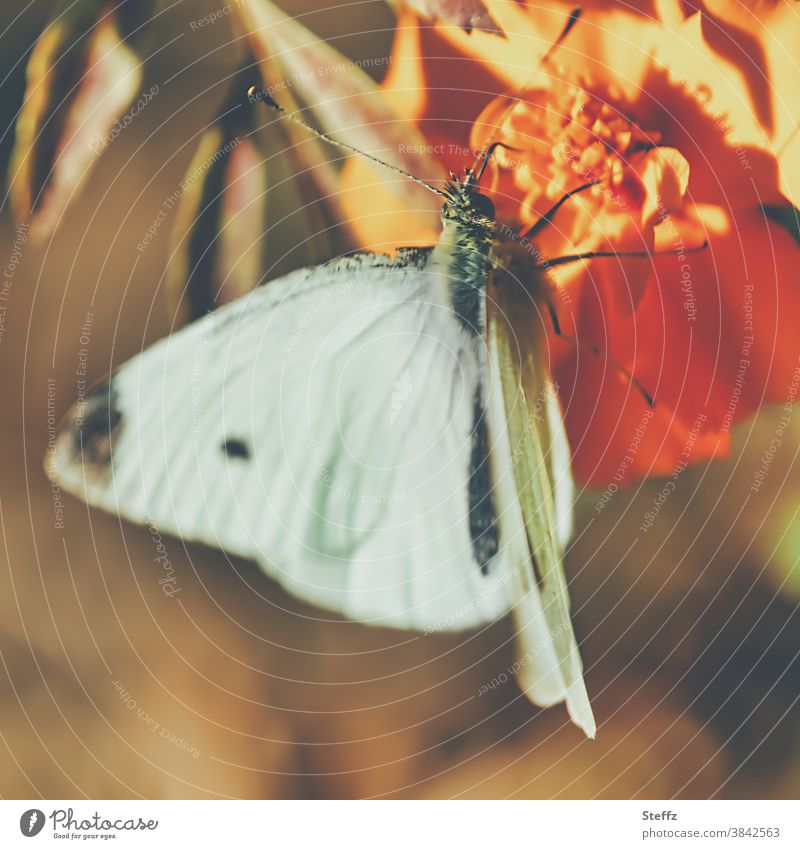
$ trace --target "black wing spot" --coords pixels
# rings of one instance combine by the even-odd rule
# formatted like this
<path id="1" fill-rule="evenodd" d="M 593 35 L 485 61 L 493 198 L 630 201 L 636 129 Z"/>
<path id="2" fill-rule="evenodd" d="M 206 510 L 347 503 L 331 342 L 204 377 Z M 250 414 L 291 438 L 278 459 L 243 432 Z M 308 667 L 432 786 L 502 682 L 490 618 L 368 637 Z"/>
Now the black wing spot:
<path id="1" fill-rule="evenodd" d="M 235 459 L 249 460 L 252 455 L 248 446 L 243 440 L 236 438 L 228 438 L 222 443 L 221 448 L 228 458 Z"/>

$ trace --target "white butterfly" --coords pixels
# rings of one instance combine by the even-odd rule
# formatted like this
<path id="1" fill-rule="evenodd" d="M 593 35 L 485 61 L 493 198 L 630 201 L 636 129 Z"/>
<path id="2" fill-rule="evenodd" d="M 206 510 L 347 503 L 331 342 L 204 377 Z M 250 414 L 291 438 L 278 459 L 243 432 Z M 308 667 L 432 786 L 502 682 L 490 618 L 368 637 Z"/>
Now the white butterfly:
<path id="1" fill-rule="evenodd" d="M 217 310 L 130 360 L 68 418 L 47 469 L 60 485 L 94 505 L 139 522 L 252 559 L 290 591 L 307 600 L 371 624 L 427 631 L 469 629 L 513 612 L 519 639 L 521 686 L 532 701 L 544 707 L 564 701 L 574 722 L 593 738 L 595 727 L 570 616 L 562 556 L 572 529 L 573 484 L 561 410 L 546 368 L 542 314 L 550 293 L 547 275 L 521 243 L 496 240 L 493 204 L 476 189 L 480 176 L 469 171 L 443 191 L 443 232 L 436 248 L 401 250 L 394 258 L 364 252 L 289 274 Z"/>

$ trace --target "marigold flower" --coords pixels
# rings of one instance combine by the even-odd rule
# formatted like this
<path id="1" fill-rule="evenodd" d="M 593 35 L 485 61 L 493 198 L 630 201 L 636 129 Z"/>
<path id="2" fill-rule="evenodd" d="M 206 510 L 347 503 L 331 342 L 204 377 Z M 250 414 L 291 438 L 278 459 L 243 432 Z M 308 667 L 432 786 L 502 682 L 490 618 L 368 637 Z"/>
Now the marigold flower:
<path id="1" fill-rule="evenodd" d="M 679 475 L 687 466 L 728 450 L 731 427 L 768 401 L 791 403 L 800 354 L 800 339 L 791 324 L 800 307 L 800 294 L 791 274 L 800 259 L 792 206 L 794 170 L 800 162 L 800 140 L 792 162 L 786 160 L 797 134 L 787 119 L 787 103 L 796 100 L 800 71 L 789 77 L 781 46 L 800 38 L 800 25 L 778 32 L 777 19 L 788 25 L 784 12 L 772 6 L 766 22 L 743 36 L 742 16 L 753 17 L 747 9 L 732 17 L 709 3 L 697 12 L 684 3 L 661 2 L 658 19 L 610 4 L 592 5 L 548 60 L 538 66 L 572 11 L 566 4 L 486 4 L 507 38 L 440 24 L 430 26 L 407 14 L 399 21 L 391 67 L 383 88 L 396 109 L 416 124 L 429 143 L 421 153 L 458 172 L 474 162 L 474 153 L 493 141 L 503 142 L 484 181 L 502 222 L 524 233 L 566 193 L 583 188 L 562 205 L 536 239 L 535 252 L 553 263 L 561 327 L 581 344 L 552 336 L 551 366 L 559 384 L 578 477 L 591 484 L 626 483 L 650 475 Z M 350 161 L 345 172 L 346 204 L 362 242 L 370 246 L 430 241 L 435 221 L 409 218 L 407 208 L 379 188 L 384 177 L 362 162 Z M 577 261 L 555 267 L 557 258 L 596 251 L 645 254 Z M 774 66 L 786 72 L 782 78 L 770 76 Z"/>

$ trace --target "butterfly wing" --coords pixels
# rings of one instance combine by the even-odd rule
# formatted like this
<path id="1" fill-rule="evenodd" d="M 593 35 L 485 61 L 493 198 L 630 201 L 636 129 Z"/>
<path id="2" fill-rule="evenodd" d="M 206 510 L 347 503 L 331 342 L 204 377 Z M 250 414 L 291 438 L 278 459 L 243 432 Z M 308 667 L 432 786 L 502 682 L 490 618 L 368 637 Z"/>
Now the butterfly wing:
<path id="1" fill-rule="evenodd" d="M 492 383 L 489 411 L 493 445 L 492 458 L 503 542 L 509 569 L 514 578 L 516 600 L 514 610 L 520 652 L 518 680 L 530 699 L 543 707 L 565 701 L 572 720 L 591 737 L 595 736 L 595 724 L 582 676 L 582 665 L 570 618 L 568 587 L 562 564 L 563 552 L 572 530 L 573 487 L 570 470 L 570 455 L 558 399 L 545 365 L 544 333 L 527 297 L 522 295 L 509 276 L 494 292 L 488 328 Z"/>
<path id="2" fill-rule="evenodd" d="M 255 560 L 290 591 L 307 600 L 370 623 L 425 630 L 468 628 L 496 618 L 508 609 L 512 588 L 499 556 L 486 577 L 474 560 L 468 522 L 468 479 L 475 390 L 480 378 L 476 351 L 449 308 L 437 300 L 432 274 L 425 269 L 426 253 L 410 251 L 398 260 L 365 254 L 287 275 L 190 325 L 132 359 L 66 420 L 50 472 L 64 487 L 93 504 L 133 520 Z"/>

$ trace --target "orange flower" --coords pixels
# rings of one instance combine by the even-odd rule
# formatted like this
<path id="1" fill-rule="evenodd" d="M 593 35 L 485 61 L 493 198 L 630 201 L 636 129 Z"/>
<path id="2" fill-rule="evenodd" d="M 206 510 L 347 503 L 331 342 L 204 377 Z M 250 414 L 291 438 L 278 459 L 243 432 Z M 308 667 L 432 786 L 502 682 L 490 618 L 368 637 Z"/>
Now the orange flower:
<path id="1" fill-rule="evenodd" d="M 419 156 L 437 158 L 446 168 L 460 171 L 474 162 L 474 153 L 492 140 L 503 142 L 484 181 L 502 221 L 521 234 L 568 192 L 585 187 L 566 201 L 536 237 L 535 249 L 552 263 L 561 328 L 582 344 L 552 337 L 551 365 L 560 389 L 578 476 L 595 485 L 627 482 L 649 475 L 679 475 L 686 466 L 728 450 L 731 427 L 767 401 L 790 403 L 798 393 L 800 338 L 791 325 L 800 311 L 800 289 L 792 279 L 800 259 L 791 203 L 800 151 L 785 105 L 800 98 L 800 69 L 774 83 L 773 67 L 789 73 L 781 45 L 800 39 L 800 24 L 789 30 L 779 4 L 765 4 L 775 20 L 751 27 L 745 40 L 742 21 L 710 8 L 692 14 L 688 3 L 658 2 L 660 20 L 627 13 L 609 3 L 590 7 L 540 69 L 537 65 L 564 25 L 572 8 L 562 4 L 487 3 L 507 37 L 424 24 L 409 14 L 399 21 L 392 65 L 383 87 L 396 110 L 416 123 L 428 142 Z M 362 162 L 350 161 L 345 172 L 346 205 L 365 246 L 430 241 L 435 221 L 418 218 L 411 226 L 407 208 L 378 185 L 383 177 Z M 645 253 L 644 257 L 613 257 L 558 264 L 557 258 L 592 251 Z M 656 399 L 652 410 L 642 388 Z"/>

